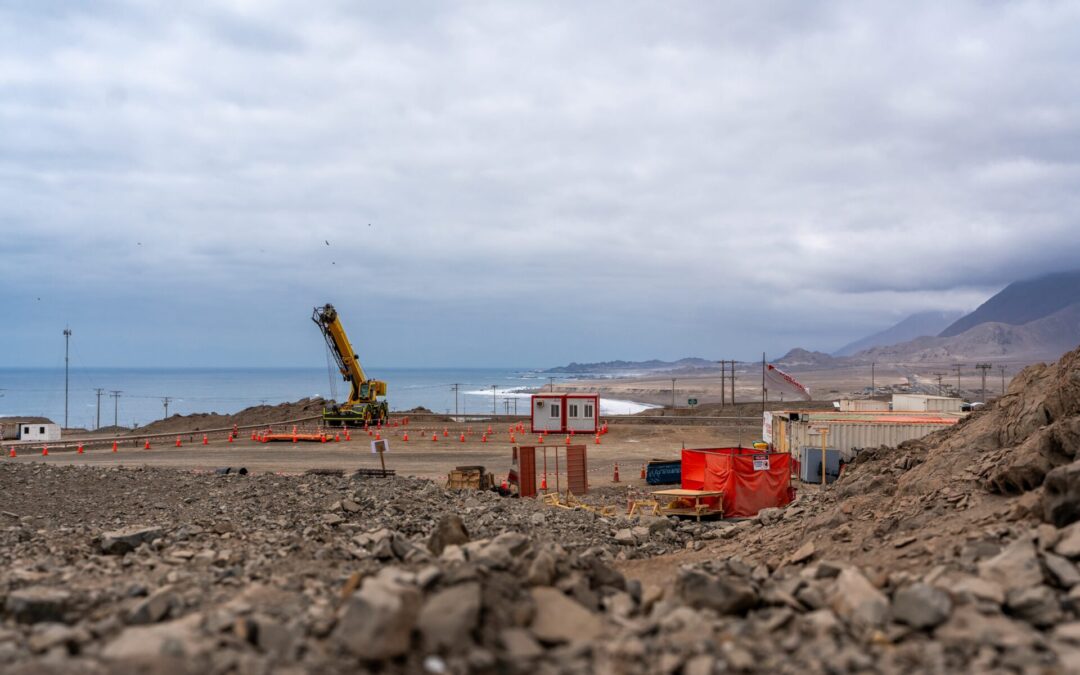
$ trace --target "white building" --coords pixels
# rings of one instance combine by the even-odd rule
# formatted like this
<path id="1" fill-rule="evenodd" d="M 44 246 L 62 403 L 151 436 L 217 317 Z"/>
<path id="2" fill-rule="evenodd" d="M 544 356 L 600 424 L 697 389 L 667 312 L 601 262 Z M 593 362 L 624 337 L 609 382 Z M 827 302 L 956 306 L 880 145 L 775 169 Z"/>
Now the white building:
<path id="1" fill-rule="evenodd" d="M 568 433 L 572 430 L 576 433 L 596 433 L 599 428 L 599 394 L 590 394 L 541 393 L 531 396 L 531 423 L 533 432 Z"/>
<path id="2" fill-rule="evenodd" d="M 24 441 L 41 441 L 48 442 L 59 441 L 61 438 L 61 429 L 58 424 L 50 423 L 23 423 L 19 425 L 19 430 L 18 439 Z"/>
<path id="3" fill-rule="evenodd" d="M 892 411 L 897 412 L 920 412 L 943 413 L 961 413 L 963 399 L 951 397 L 915 394 L 894 394 L 892 398 Z"/>

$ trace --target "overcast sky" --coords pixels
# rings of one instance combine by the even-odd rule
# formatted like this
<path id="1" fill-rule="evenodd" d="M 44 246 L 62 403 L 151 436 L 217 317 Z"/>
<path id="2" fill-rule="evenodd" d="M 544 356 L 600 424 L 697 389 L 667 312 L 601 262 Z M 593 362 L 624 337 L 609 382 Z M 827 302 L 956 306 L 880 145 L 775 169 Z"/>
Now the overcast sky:
<path id="1" fill-rule="evenodd" d="M 335 303 L 364 361 L 384 365 L 556 365 L 573 360 L 775 356 L 794 346 L 830 350 L 920 310 L 971 309 L 1013 279 L 1077 266 L 1080 255 L 1080 13 L 1079 2 L 541 2 L 150 2 L 9 0 L 0 5 L 0 366 L 62 364 L 64 324 L 71 325 L 83 365 L 324 365 L 323 343 L 309 316 L 315 304 Z"/>

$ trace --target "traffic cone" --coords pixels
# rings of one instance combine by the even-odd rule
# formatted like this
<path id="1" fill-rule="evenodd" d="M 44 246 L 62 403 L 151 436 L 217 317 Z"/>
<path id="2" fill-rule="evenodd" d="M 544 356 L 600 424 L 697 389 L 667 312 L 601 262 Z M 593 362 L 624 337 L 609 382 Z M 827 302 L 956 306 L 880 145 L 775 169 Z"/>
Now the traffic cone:
<path id="1" fill-rule="evenodd" d="M 322 433 L 320 437 L 320 442 L 322 443 L 326 443 L 327 441 L 327 437 L 325 433 Z"/>
<path id="2" fill-rule="evenodd" d="M 465 441 L 465 434 L 466 433 L 462 432 L 459 439 L 460 441 L 460 442 L 464 443 Z"/>
<path id="3" fill-rule="evenodd" d="M 489 425 L 487 428 L 486 434 L 489 435 L 492 433 L 492 427 Z"/>
<path id="4" fill-rule="evenodd" d="M 642 463 L 640 474 L 640 479 L 645 481 L 646 477 L 646 465 Z"/>
<path id="5" fill-rule="evenodd" d="M 347 441 L 351 441 L 351 437 L 350 433 L 348 429 L 346 429 L 345 432 L 345 440 Z"/>
<path id="6" fill-rule="evenodd" d="M 336 442 L 340 442 L 340 436 L 339 434 L 335 434 L 334 441 Z"/>
<path id="7" fill-rule="evenodd" d="M 369 428 L 367 428 L 366 431 L 368 436 L 370 437 L 374 435 L 374 432 Z"/>
<path id="8" fill-rule="evenodd" d="M 510 441 L 511 443 L 515 443 L 516 441 L 513 432 L 511 432 L 510 437 Z"/>
<path id="9" fill-rule="evenodd" d="M 403 435 L 403 442 L 408 442 L 408 433 L 406 430 Z"/>
<path id="10" fill-rule="evenodd" d="M 504 479 L 501 484 L 501 488 L 504 490 L 508 490 L 508 484 L 506 480 Z"/>
<path id="11" fill-rule="evenodd" d="M 257 435 L 256 431 L 253 430 L 251 434 L 251 439 L 252 441 L 256 441 L 257 439 Z"/>
<path id="12" fill-rule="evenodd" d="M 571 442 L 571 438 L 570 435 L 567 435 L 565 439 L 565 443 L 568 447 L 569 446 Z"/>
<path id="13" fill-rule="evenodd" d="M 150 439 L 149 441 L 148 437 L 145 441 L 144 445 L 144 449 L 147 450 L 151 449 Z"/>
<path id="14" fill-rule="evenodd" d="M 80 443 L 77 448 L 77 454 L 84 454 L 84 447 L 82 443 Z"/>
<path id="15" fill-rule="evenodd" d="M 48 456 L 48 449 L 47 445 L 44 445 L 43 448 L 42 452 L 42 456 Z"/>
<path id="16" fill-rule="evenodd" d="M 444 437 L 448 437 L 449 436 L 448 432 L 448 428 L 444 427 L 444 431 L 443 435 Z"/>
<path id="17" fill-rule="evenodd" d="M 483 435 L 481 441 L 482 443 L 486 443 L 487 441 L 487 434 Z"/>
<path id="18" fill-rule="evenodd" d="M 601 443 L 600 438 L 600 434 L 597 434 L 595 437 L 595 444 L 599 445 Z"/>
<path id="19" fill-rule="evenodd" d="M 375 440 L 381 440 L 381 433 L 378 431 L 376 431 L 375 436 Z"/>
<path id="20" fill-rule="evenodd" d="M 204 433 L 202 442 L 203 446 L 208 445 L 208 436 L 205 434 Z"/>
<path id="21" fill-rule="evenodd" d="M 298 441 L 298 436 L 296 431 L 294 427 L 294 430 L 292 436 L 292 443 L 297 443 Z"/>
<path id="22" fill-rule="evenodd" d="M 613 482 L 616 483 L 620 482 L 618 465 L 619 464 L 615 463 L 614 468 Z"/>
<path id="23" fill-rule="evenodd" d="M 13 458 L 17 457 L 17 455 L 16 450 L 14 446 L 12 446 L 9 453 L 9 457 Z"/>
<path id="24" fill-rule="evenodd" d="M 543 474 L 540 486 L 540 489 L 546 491 L 547 489 L 547 483 L 546 474 L 547 473 Z"/>
<path id="25" fill-rule="evenodd" d="M 118 442 L 114 440 L 112 447 L 112 452 L 114 453 L 118 452 Z"/>
<path id="26" fill-rule="evenodd" d="M 432 440 L 433 442 L 437 442 L 438 438 L 437 433 L 433 432 L 432 436 Z"/>
<path id="27" fill-rule="evenodd" d="M 175 447 L 182 447 L 182 443 L 180 435 L 176 437 Z"/>
<path id="28" fill-rule="evenodd" d="M 230 433 L 228 437 L 228 441 L 226 442 L 230 443 L 230 444 L 234 442 L 234 438 L 232 434 Z"/>

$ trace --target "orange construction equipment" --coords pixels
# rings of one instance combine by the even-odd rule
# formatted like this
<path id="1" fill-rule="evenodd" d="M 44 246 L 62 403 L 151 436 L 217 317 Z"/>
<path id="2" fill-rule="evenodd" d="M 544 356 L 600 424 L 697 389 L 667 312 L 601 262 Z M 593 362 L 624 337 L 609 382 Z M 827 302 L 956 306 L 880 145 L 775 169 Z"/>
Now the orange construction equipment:
<path id="1" fill-rule="evenodd" d="M 618 465 L 616 462 L 614 465 L 613 482 L 616 483 L 620 482 Z"/>
<path id="2" fill-rule="evenodd" d="M 113 444 L 112 445 L 112 452 L 114 453 L 118 452 L 118 442 L 114 440 Z"/>
<path id="3" fill-rule="evenodd" d="M 77 448 L 77 454 L 84 454 L 84 448 L 82 443 L 80 443 Z"/>
<path id="4" fill-rule="evenodd" d="M 44 445 L 43 448 L 42 452 L 42 456 L 48 456 L 48 449 L 47 445 Z"/>
<path id="5" fill-rule="evenodd" d="M 144 445 L 144 449 L 147 450 L 151 449 L 151 445 L 148 437 L 145 441 Z"/>

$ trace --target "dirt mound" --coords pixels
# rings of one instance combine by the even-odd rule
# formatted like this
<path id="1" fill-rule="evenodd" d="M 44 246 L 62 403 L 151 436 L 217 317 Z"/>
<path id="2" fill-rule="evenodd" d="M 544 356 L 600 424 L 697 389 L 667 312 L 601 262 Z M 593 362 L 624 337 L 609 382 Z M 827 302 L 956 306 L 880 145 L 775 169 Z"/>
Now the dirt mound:
<path id="1" fill-rule="evenodd" d="M 230 428 L 234 425 L 244 426 L 281 423 L 298 419 L 320 417 L 325 408 L 334 403 L 319 397 L 315 397 L 274 405 L 262 405 L 250 407 L 233 414 L 199 413 L 188 415 L 174 415 L 166 419 L 157 421 L 133 431 L 125 430 L 140 434 L 169 433 L 182 433 L 216 429 Z"/>

